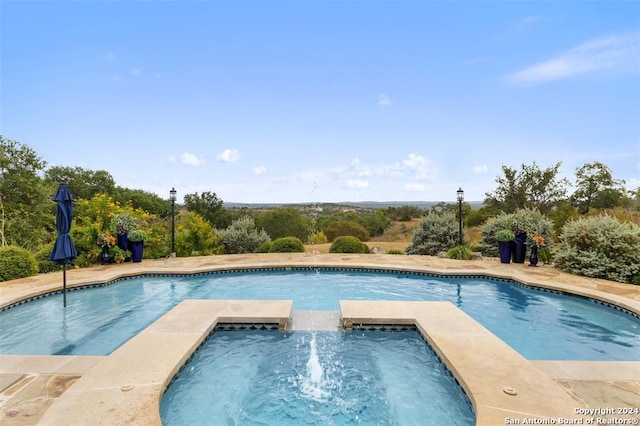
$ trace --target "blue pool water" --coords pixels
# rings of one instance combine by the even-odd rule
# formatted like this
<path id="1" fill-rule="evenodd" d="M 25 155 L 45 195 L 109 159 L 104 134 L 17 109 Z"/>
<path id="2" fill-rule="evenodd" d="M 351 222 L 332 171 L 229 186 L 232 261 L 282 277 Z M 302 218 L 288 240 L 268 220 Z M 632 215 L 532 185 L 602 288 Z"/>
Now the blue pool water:
<path id="1" fill-rule="evenodd" d="M 450 301 L 503 340 L 528 359 L 623 360 L 640 360 L 640 319 L 581 298 L 538 291 L 510 283 L 481 278 L 452 278 L 383 272 L 364 272 L 279 270 L 270 272 L 244 272 L 185 277 L 141 277 L 117 282 L 105 287 L 75 291 L 67 294 L 67 309 L 62 308 L 62 295 L 55 295 L 17 306 L 0 313 L 0 354 L 108 354 L 184 299 L 293 299 L 293 310 L 338 310 L 338 300 L 397 300 Z"/>
<path id="2" fill-rule="evenodd" d="M 270 332 L 225 331 L 215 333 L 185 366 L 168 388 L 161 402 L 161 420 L 165 426 L 190 424 L 229 425 L 331 425 L 357 424 L 370 425 L 474 425 L 475 417 L 464 394 L 416 332 L 354 332 L 350 333 Z"/>

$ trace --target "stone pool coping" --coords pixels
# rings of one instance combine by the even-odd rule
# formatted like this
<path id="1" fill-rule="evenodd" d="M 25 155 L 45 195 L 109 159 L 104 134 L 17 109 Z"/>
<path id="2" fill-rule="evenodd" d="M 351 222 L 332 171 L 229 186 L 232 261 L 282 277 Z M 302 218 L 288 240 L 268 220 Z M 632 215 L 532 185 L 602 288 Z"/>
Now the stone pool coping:
<path id="1" fill-rule="evenodd" d="M 640 399 L 640 363 L 603 362 L 598 364 L 600 375 L 595 378 L 589 372 L 594 364 L 568 361 L 539 362 L 526 360 L 500 340 L 448 302 L 358 302 L 359 310 L 355 309 L 355 302 L 341 301 L 343 323 L 349 324 L 349 319 L 372 320 L 382 319 L 415 324 L 431 346 L 453 373 L 474 404 L 478 425 L 503 424 L 506 418 L 521 419 L 525 416 L 556 416 L 571 417 L 574 408 L 584 407 L 601 408 L 624 403 L 628 394 L 607 394 L 610 384 L 624 383 L 632 395 Z M 77 424 L 159 424 L 159 398 L 171 377 L 218 322 L 249 320 L 250 314 L 262 319 L 258 306 L 265 302 L 253 303 L 249 313 L 242 306 L 246 301 L 191 301 L 182 303 L 110 355 L 100 358 L 88 369 L 87 363 L 76 366 L 70 386 L 45 407 L 40 422 L 18 424 L 70 424 L 77 420 Z M 640 287 L 564 274 L 550 267 L 531 268 L 521 264 L 503 264 L 493 261 L 456 261 L 425 256 L 306 254 L 234 255 L 167 259 L 67 271 L 67 288 L 104 283 L 120 278 L 144 274 L 182 274 L 241 269 L 293 267 L 326 267 L 401 270 L 442 275 L 485 276 L 515 280 L 524 284 L 577 294 L 620 306 L 640 315 Z M 30 297 L 61 289 L 62 272 L 0 283 L 0 308 Z M 26 357 L 0 356 L 0 375 L 6 383 L 12 378 L 38 375 L 37 361 L 50 362 L 54 358 L 79 362 L 87 357 Z M 201 302 L 225 303 L 226 314 L 219 317 L 215 310 L 201 308 Z M 591 385 L 588 398 L 573 392 L 578 386 Z M 429 309 L 413 309 L 413 303 L 428 303 Z M 229 315 L 233 310 L 229 303 L 239 303 L 236 307 L 242 315 Z M 502 388 L 514 388 L 519 395 L 508 396 Z M 7 413 L 2 404 L 5 390 L 0 389 L 0 412 Z M 285 301 L 281 318 L 290 318 Z M 17 421 L 21 414 L 14 410 L 13 414 Z"/>

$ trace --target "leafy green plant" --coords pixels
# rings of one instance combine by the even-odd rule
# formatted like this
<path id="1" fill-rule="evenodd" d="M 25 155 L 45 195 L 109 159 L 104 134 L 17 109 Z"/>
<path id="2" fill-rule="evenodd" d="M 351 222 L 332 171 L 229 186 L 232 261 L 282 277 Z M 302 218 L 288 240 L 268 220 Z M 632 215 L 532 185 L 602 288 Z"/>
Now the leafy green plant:
<path id="1" fill-rule="evenodd" d="M 515 236 L 514 232 L 509 229 L 501 229 L 503 230 L 499 230 L 496 234 L 496 240 L 499 242 L 509 242 L 514 240 Z"/>
<path id="2" fill-rule="evenodd" d="M 368 253 L 369 251 L 368 246 L 356 237 L 350 236 L 341 236 L 337 237 L 331 245 L 329 251 L 331 253 Z"/>
<path id="3" fill-rule="evenodd" d="M 539 249 L 538 253 L 538 257 L 540 261 L 544 264 L 549 264 L 552 262 L 553 256 L 552 251 L 545 247 L 543 247 Z"/>
<path id="4" fill-rule="evenodd" d="M 310 235 L 307 240 L 307 244 L 313 245 L 318 244 L 324 244 L 328 242 L 328 239 L 326 235 L 323 231 L 320 231 Z"/>
<path id="5" fill-rule="evenodd" d="M 471 250 L 468 246 L 463 245 L 459 245 L 452 248 L 447 251 L 445 257 L 449 259 L 467 260 L 471 260 L 473 258 L 473 254 Z"/>
<path id="6" fill-rule="evenodd" d="M 440 252 L 445 251 L 457 245 L 459 228 L 455 215 L 451 212 L 439 213 L 435 211 L 428 211 L 423 218 L 418 227 L 414 230 L 412 244 L 406 250 L 407 254 L 429 255 L 434 256 Z"/>
<path id="7" fill-rule="evenodd" d="M 627 222 L 621 222 L 609 215 L 583 218 L 566 224 L 560 237 L 561 242 L 557 251 L 554 256 L 554 263 L 556 267 L 570 273 L 597 278 L 602 278 L 625 283 L 634 283 L 640 275 L 640 226 Z"/>
<path id="8" fill-rule="evenodd" d="M 390 249 L 386 251 L 386 254 L 397 255 L 404 255 L 404 252 L 398 249 Z"/>
<path id="9" fill-rule="evenodd" d="M 141 242 L 146 240 L 147 238 L 147 233 L 141 230 L 137 229 L 133 230 L 128 233 L 128 240 L 132 242 Z"/>
<path id="10" fill-rule="evenodd" d="M 32 276 L 36 275 L 38 272 L 38 264 L 33 254 L 29 251 L 23 248 L 15 246 L 5 246 L 0 248 L 0 281 L 5 281 Z"/>
<path id="11" fill-rule="evenodd" d="M 301 240 L 296 237 L 283 237 L 272 241 L 269 252 L 274 253 L 305 252 L 304 246 Z"/>

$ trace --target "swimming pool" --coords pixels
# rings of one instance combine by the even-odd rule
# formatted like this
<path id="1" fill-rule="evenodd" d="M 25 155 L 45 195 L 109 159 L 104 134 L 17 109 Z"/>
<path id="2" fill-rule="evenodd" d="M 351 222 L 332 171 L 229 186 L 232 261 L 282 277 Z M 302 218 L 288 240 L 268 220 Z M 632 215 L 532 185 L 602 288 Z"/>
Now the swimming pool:
<path id="1" fill-rule="evenodd" d="M 225 331 L 215 333 L 185 366 L 168 388 L 161 401 L 160 414 L 164 425 L 202 424 L 206 418 L 206 424 L 266 424 L 289 425 L 312 424 L 357 424 L 398 425 L 427 424 L 474 425 L 475 417 L 467 398 L 416 331 L 392 332 L 353 332 L 345 333 L 313 332 Z"/>
<path id="2" fill-rule="evenodd" d="M 509 282 L 479 277 L 454 278 L 386 271 L 293 268 L 289 270 L 281 269 L 218 273 L 195 276 L 145 276 L 119 281 L 107 286 L 73 292 L 68 295 L 68 308 L 61 309 L 61 295 L 54 295 L 17 306 L 0 313 L 0 354 L 108 354 L 125 342 L 184 299 L 294 299 L 294 310 L 338 310 L 338 300 L 449 300 L 528 359 L 619 360 L 640 360 L 640 320 L 628 314 L 594 303 L 587 299 L 538 291 Z"/>

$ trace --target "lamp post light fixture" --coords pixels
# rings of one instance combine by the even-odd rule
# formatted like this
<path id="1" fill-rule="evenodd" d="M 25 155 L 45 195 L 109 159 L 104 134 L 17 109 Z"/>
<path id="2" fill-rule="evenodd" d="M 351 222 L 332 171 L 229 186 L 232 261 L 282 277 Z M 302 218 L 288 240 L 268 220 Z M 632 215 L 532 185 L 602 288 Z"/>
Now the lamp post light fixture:
<path id="1" fill-rule="evenodd" d="M 175 248 L 175 204 L 177 191 L 173 187 L 170 191 L 170 199 L 172 203 L 171 218 L 171 257 L 176 257 Z"/>
<path id="2" fill-rule="evenodd" d="M 458 210 L 459 224 L 459 246 L 463 245 L 462 228 L 462 203 L 464 199 L 464 192 L 461 187 L 457 191 Z"/>

